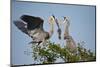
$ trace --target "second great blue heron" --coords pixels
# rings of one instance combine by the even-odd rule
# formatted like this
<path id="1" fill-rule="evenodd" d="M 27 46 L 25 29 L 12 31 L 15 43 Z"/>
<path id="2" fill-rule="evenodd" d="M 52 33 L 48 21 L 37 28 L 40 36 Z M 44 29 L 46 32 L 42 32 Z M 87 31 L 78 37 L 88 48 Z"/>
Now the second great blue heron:
<path id="1" fill-rule="evenodd" d="M 50 32 L 45 31 L 43 28 L 43 24 L 44 20 L 42 18 L 33 16 L 25 15 L 23 15 L 20 17 L 21 21 L 14 21 L 14 23 L 17 27 L 19 29 L 30 37 L 31 37 L 33 41 L 31 42 L 34 43 L 39 43 L 37 44 L 43 43 L 50 38 L 53 33 L 53 23 L 50 24 L 52 24 L 51 27 L 52 28 Z"/>

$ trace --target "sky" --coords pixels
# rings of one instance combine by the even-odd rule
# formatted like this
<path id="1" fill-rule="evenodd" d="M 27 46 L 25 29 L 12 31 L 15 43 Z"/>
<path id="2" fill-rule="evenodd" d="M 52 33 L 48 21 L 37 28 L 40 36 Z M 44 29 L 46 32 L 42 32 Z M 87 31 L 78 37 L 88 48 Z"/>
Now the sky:
<path id="1" fill-rule="evenodd" d="M 16 1 L 18 2 L 13 1 L 12 3 L 11 22 L 11 27 L 12 33 L 11 31 L 12 38 L 11 47 L 12 51 L 10 52 L 12 52 L 11 56 L 12 64 L 19 64 L 17 65 L 24 64 L 31 64 L 35 62 L 32 60 L 32 56 L 30 55 L 26 55 L 24 51 L 31 51 L 30 45 L 27 44 L 32 41 L 32 39 L 18 29 L 13 23 L 14 20 L 20 20 L 20 16 L 24 15 L 24 14 L 33 16 L 42 17 L 40 18 L 44 19 L 44 30 L 49 31 L 48 17 L 49 18 L 53 13 L 57 19 L 63 19 L 63 16 L 68 16 L 70 19 L 70 25 L 69 29 L 70 31 L 70 35 L 72 36 L 76 43 L 83 41 L 85 41 L 85 45 L 84 45 L 87 49 L 91 49 L 91 50 L 95 51 L 95 19 L 96 21 L 95 16 L 95 6 L 85 6 L 79 5 L 59 4 L 48 4 L 44 3 L 28 2 L 20 2 Z M 55 31 L 53 35 L 50 39 L 51 42 L 60 43 L 62 47 L 63 46 L 65 45 L 62 45 L 64 41 L 63 39 L 61 40 L 58 39 L 57 32 L 57 28 L 55 24 L 54 28 L 54 32 Z M 64 32 L 64 29 L 62 24 L 62 27 L 61 25 L 62 33 Z"/>

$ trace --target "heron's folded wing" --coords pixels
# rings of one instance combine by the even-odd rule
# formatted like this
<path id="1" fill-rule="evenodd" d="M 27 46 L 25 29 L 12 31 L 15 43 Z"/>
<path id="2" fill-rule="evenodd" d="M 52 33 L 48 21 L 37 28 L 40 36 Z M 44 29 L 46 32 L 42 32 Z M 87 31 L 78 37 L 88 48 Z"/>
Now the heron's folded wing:
<path id="1" fill-rule="evenodd" d="M 39 28 L 43 29 L 43 19 L 39 18 L 41 17 L 37 17 L 26 15 L 22 15 L 20 18 L 25 22 L 28 24 L 27 27 L 29 30 L 33 30 L 34 29 Z"/>
<path id="2" fill-rule="evenodd" d="M 24 33 L 27 34 L 28 34 L 26 24 L 21 21 L 14 21 L 15 26 Z"/>

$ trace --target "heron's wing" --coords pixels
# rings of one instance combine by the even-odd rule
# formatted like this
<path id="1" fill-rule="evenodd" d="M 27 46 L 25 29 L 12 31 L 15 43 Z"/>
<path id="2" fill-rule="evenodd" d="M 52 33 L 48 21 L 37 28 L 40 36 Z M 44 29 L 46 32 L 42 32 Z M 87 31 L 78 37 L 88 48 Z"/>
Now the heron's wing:
<path id="1" fill-rule="evenodd" d="M 14 21 L 15 26 L 24 33 L 27 34 L 28 34 L 26 24 L 21 21 Z"/>
<path id="2" fill-rule="evenodd" d="M 37 17 L 26 15 L 22 15 L 20 18 L 25 22 L 28 24 L 27 27 L 29 30 L 33 30 L 34 29 L 39 28 L 43 29 L 43 19 L 39 18 L 41 17 Z"/>

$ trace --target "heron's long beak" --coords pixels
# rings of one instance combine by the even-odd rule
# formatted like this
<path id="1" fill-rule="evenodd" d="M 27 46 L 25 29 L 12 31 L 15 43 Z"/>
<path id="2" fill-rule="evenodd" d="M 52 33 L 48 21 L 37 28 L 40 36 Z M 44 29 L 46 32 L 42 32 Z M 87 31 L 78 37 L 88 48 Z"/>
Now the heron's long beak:
<path id="1" fill-rule="evenodd" d="M 49 20 L 49 24 L 53 24 L 55 22 L 55 18 L 52 16 L 50 16 Z"/>
<path id="2" fill-rule="evenodd" d="M 55 20 L 55 17 L 52 13 L 52 15 Z"/>
<path id="3" fill-rule="evenodd" d="M 65 15 L 64 17 L 63 15 L 64 21 L 66 19 Z"/>

